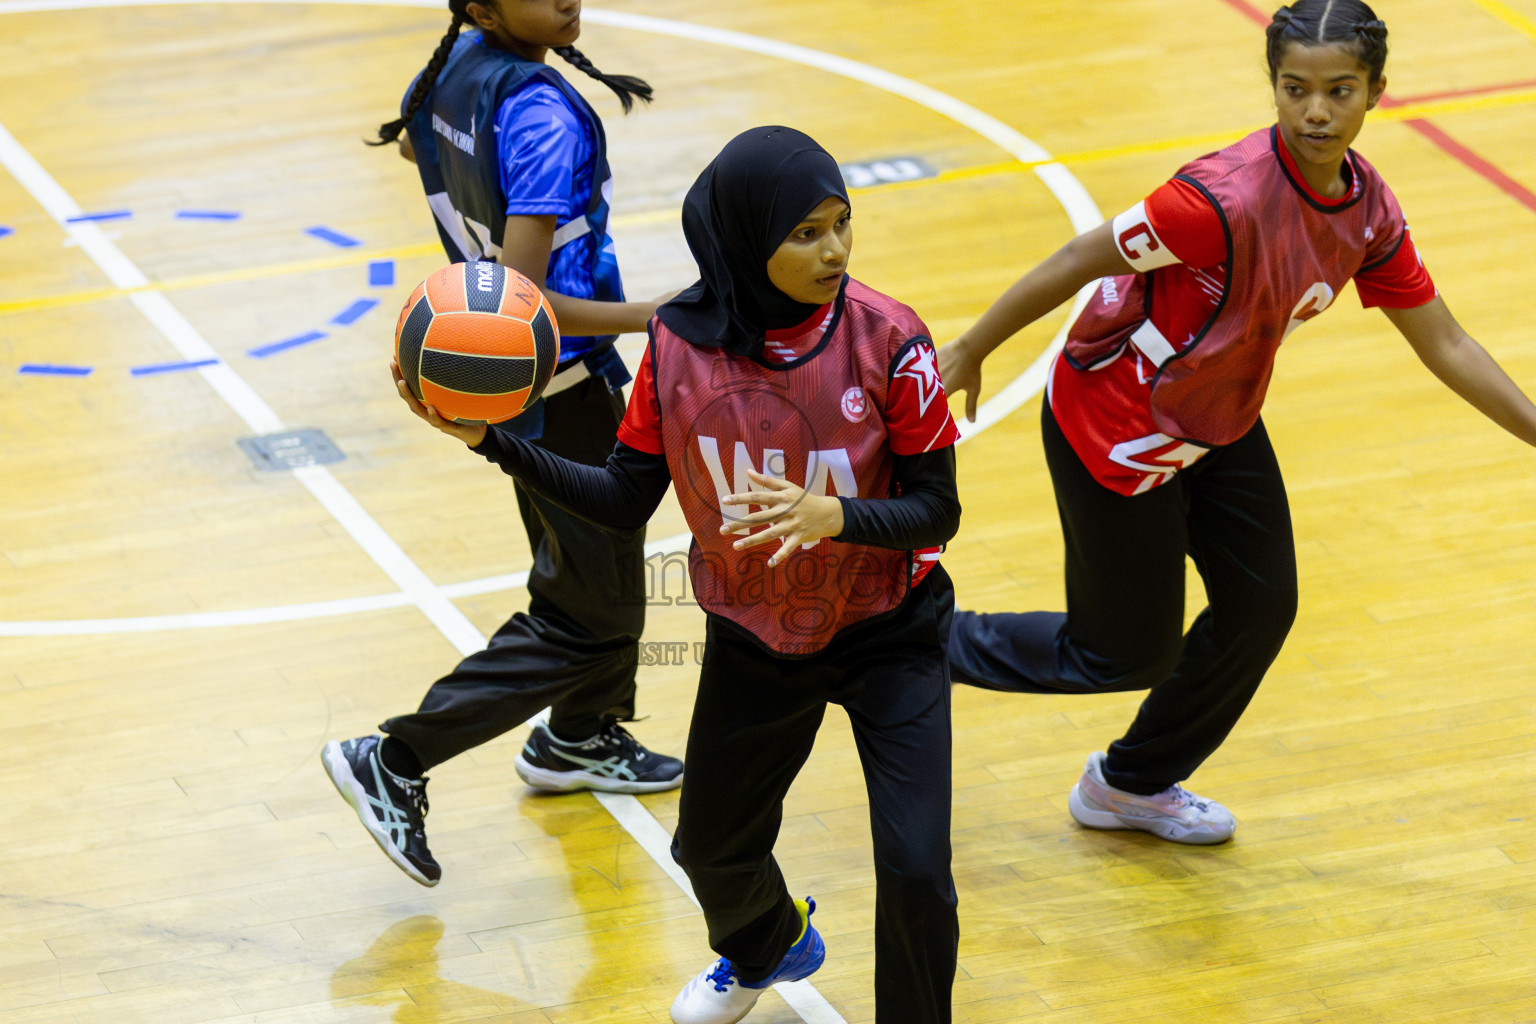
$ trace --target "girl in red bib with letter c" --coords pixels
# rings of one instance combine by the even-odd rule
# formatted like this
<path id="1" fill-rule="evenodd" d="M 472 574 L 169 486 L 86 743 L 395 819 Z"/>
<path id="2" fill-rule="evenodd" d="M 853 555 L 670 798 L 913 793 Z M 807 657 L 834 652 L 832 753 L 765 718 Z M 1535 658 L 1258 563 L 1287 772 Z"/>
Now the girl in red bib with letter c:
<path id="1" fill-rule="evenodd" d="M 1349 148 L 1385 88 L 1386 28 L 1360 0 L 1303 0 L 1277 11 L 1266 33 L 1278 124 L 1190 163 L 1138 205 L 1072 241 L 1014 284 L 971 328 L 939 353 L 945 381 L 967 395 L 967 415 L 974 419 L 982 359 L 1011 336 L 1097 280 L 1101 282 L 1052 368 L 1041 428 L 1065 538 L 1067 613 L 955 614 L 950 652 L 955 680 L 1017 693 L 1151 690 L 1126 734 L 1089 760 L 1068 801 L 1072 817 L 1089 828 L 1144 830 L 1178 843 L 1220 844 L 1235 832 L 1233 815 L 1179 785 L 1222 743 L 1248 704 L 1290 629 L 1297 609 L 1296 555 L 1284 483 L 1259 413 L 1278 346 L 1290 332 L 1328 307 L 1350 279 L 1365 306 L 1379 306 L 1434 375 L 1501 427 L 1536 446 L 1536 408 L 1454 319 L 1421 264 L 1394 196 L 1371 165 Z M 1203 578 L 1209 604 L 1185 633 L 1183 629 L 1186 554 Z"/>

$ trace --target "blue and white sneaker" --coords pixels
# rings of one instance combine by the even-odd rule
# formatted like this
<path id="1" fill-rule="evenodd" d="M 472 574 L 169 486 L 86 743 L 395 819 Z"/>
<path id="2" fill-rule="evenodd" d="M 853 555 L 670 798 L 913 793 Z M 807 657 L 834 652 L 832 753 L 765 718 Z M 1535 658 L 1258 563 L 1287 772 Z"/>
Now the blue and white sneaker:
<path id="1" fill-rule="evenodd" d="M 773 984 L 801 980 L 808 977 L 821 967 L 825 959 L 825 948 L 822 938 L 808 920 L 815 908 L 815 899 L 795 900 L 802 922 L 802 932 L 773 973 L 763 980 L 748 984 L 737 979 L 731 961 L 722 957 L 685 985 L 670 1007 L 670 1016 L 674 1024 L 735 1024 L 748 1013 L 762 993 Z"/>
<path id="2" fill-rule="evenodd" d="M 380 735 L 375 734 L 341 742 L 331 741 L 325 744 L 321 753 L 322 763 L 338 791 L 353 808 L 361 822 L 387 856 L 412 879 L 425 886 L 435 886 L 441 878 L 441 869 L 428 849 L 424 832 L 424 819 L 428 806 L 425 790 L 426 779 L 409 779 L 395 775 L 384 766 L 379 756 Z"/>
<path id="3" fill-rule="evenodd" d="M 682 784 L 683 764 L 679 759 L 649 751 L 621 726 L 610 722 L 595 736 L 578 743 L 563 741 L 552 734 L 543 721 L 533 724 L 528 740 L 514 762 L 515 771 L 530 787 L 558 793 L 586 789 L 618 793 L 647 793 L 674 789 Z"/>

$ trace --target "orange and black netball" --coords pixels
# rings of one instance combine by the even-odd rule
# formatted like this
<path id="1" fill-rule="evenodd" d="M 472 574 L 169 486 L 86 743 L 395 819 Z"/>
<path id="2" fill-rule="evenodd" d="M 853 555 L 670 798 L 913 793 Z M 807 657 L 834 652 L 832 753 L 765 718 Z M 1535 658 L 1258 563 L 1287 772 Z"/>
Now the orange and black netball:
<path id="1" fill-rule="evenodd" d="M 521 273 L 494 262 L 480 261 L 451 265 L 433 273 L 415 289 L 402 310 L 395 330 L 396 354 L 404 378 L 413 395 L 448 419 L 496 423 L 515 417 L 537 399 L 548 384 L 561 355 L 557 321 L 538 287 Z"/>

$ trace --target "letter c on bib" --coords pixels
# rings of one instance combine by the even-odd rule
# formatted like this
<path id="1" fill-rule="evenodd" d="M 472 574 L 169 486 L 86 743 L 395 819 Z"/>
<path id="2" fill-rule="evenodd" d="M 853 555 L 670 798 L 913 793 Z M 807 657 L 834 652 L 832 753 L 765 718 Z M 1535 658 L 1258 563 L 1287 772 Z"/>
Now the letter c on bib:
<path id="1" fill-rule="evenodd" d="M 1143 222 L 1131 226 L 1121 231 L 1117 237 L 1117 244 L 1123 256 L 1134 265 L 1139 260 L 1144 259 L 1161 248 L 1160 244 L 1152 233 L 1150 227 Z"/>

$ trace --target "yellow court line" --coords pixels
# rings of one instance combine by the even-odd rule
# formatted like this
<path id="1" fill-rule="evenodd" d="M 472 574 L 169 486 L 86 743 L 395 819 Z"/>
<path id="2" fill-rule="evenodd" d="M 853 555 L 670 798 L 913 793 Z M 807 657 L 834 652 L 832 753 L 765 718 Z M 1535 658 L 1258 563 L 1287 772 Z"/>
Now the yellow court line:
<path id="1" fill-rule="evenodd" d="M 359 265 L 375 260 L 389 258 L 405 258 L 429 254 L 441 249 L 436 243 L 397 247 L 391 249 L 331 258 L 251 267 L 217 273 L 177 278 L 128 289 L 100 289 L 14 301 L 0 302 L 0 314 L 37 310 L 92 302 L 139 293 L 189 289 L 211 285 Z"/>
<path id="2" fill-rule="evenodd" d="M 106 288 L 20 300 L 0 302 L 0 315 L 83 304 L 140 293 L 185 290 L 213 285 L 307 272 L 357 266 L 377 260 L 413 258 L 441 253 L 441 244 L 435 241 L 314 260 L 282 263 L 166 280 L 131 289 Z M 666 209 L 613 218 L 616 226 L 661 222 L 676 219 L 676 210 Z"/>
<path id="3" fill-rule="evenodd" d="M 1536 41 L 1536 23 L 1498 0 L 1474 0 L 1472 1 L 1494 16 L 1532 39 Z"/>
<path id="4" fill-rule="evenodd" d="M 0 302 L 0 315 L 90 303 L 141 292 L 164 292 L 320 270 L 355 266 L 380 259 L 428 256 L 442 252 L 436 241 L 307 261 L 283 263 L 155 282 L 137 289 L 98 289 L 29 299 Z M 1026 162 L 1012 160 L 944 171 L 933 177 L 850 189 L 852 196 L 891 192 L 998 175 L 1019 174 L 1047 164 L 1077 165 L 1160 152 L 1221 147 L 1249 133 L 1248 129 L 1162 139 L 1062 154 L 1046 160 Z M 1509 108 L 1536 104 L 1536 89 L 1523 89 L 1500 94 L 1464 97 L 1376 109 L 1371 115 L 1374 119 L 1396 122 L 1423 119 L 1451 114 Z M 677 210 L 666 208 L 613 217 L 615 228 L 676 221 Z M 1486 6 L 1497 0 L 1474 0 Z M 1536 37 L 1536 26 L 1524 23 Z"/>
<path id="5" fill-rule="evenodd" d="M 1374 118 L 1397 121 L 1423 119 L 1451 114 L 1508 108 L 1536 103 L 1536 89 L 1527 88 L 1504 93 L 1454 98 L 1425 103 L 1409 104 L 1387 108 L 1378 108 L 1370 116 Z"/>

